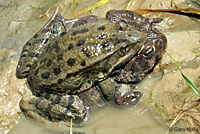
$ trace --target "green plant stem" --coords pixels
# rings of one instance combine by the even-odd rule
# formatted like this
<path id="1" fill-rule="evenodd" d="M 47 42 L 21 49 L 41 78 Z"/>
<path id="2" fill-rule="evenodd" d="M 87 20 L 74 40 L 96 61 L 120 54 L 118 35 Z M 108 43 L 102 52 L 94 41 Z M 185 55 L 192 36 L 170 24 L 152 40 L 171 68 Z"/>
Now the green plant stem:
<path id="1" fill-rule="evenodd" d="M 181 73 L 181 74 L 187 83 L 193 90 L 194 92 L 200 96 L 200 92 L 196 86 L 183 74 L 181 69 L 179 65 L 175 59 L 168 53 L 167 53 L 176 65 Z"/>

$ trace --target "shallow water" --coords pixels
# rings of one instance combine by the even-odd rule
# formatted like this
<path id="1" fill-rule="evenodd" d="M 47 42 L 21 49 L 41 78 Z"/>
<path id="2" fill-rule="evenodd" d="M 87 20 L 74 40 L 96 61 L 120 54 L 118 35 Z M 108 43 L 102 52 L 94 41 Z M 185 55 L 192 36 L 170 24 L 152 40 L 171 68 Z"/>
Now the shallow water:
<path id="1" fill-rule="evenodd" d="M 41 133 L 45 134 L 54 133 L 63 133 L 63 131 L 55 130 L 51 128 L 45 128 L 43 124 L 35 122 L 24 117 L 23 113 L 20 110 L 18 105 L 23 93 L 25 93 L 28 89 L 24 80 L 18 80 L 15 76 L 15 70 L 23 45 L 45 24 L 49 17 L 42 19 L 36 19 L 41 12 L 37 9 L 33 9 L 32 7 L 44 6 L 47 2 L 46 0 L 35 1 L 25 0 L 21 0 L 17 2 L 10 0 L 0 0 L 0 9 L 2 13 L 0 15 L 0 58 L 1 62 L 0 67 L 1 71 L 0 76 L 1 74 L 0 99 L 1 103 L 0 108 L 0 133 L 20 134 L 31 133 L 29 134 Z M 140 103 L 135 107 L 131 106 L 126 108 L 120 108 L 113 105 L 106 106 L 96 111 L 92 112 L 87 123 L 81 129 L 88 132 L 88 134 L 103 134 L 101 133 L 118 134 L 122 133 L 129 134 L 137 133 L 141 134 L 148 133 L 156 134 L 165 133 L 168 127 L 169 122 L 165 120 L 160 120 L 161 116 L 158 109 L 155 106 L 155 102 L 159 105 L 165 105 L 169 111 L 171 110 L 173 114 L 177 112 L 184 102 L 180 99 L 188 96 L 174 96 L 174 98 L 170 97 L 186 88 L 187 86 L 177 69 L 173 64 L 167 54 L 164 54 L 160 64 L 163 68 L 156 67 L 153 73 L 146 78 L 143 82 L 138 85 L 138 90 L 143 91 L 144 95 Z M 154 13 L 146 16 L 164 18 L 163 22 L 159 25 L 163 27 L 161 30 L 167 36 L 168 42 L 167 52 L 169 52 L 175 59 L 179 61 L 184 73 L 194 82 L 199 83 L 200 69 L 199 65 L 200 61 L 198 56 L 196 60 L 192 60 L 198 55 L 199 50 L 200 24 L 199 20 L 189 18 L 185 16 L 177 15 L 166 13 Z M 130 7 L 130 9 L 147 8 L 170 8 L 170 2 L 153 0 L 145 1 L 140 1 L 135 1 Z M 103 17 L 108 10 L 113 9 L 124 9 L 128 2 L 123 1 L 119 2 L 114 0 L 96 9 L 92 12 L 86 13 L 87 15 L 90 14 L 98 15 Z M 63 7 L 68 7 L 70 1 L 65 0 L 60 3 L 62 13 L 67 15 L 66 11 Z M 81 9 L 89 5 L 82 1 L 77 6 L 77 10 Z M 153 93 L 153 102 L 148 100 L 151 93 Z M 189 92 L 190 97 L 191 95 L 198 99 L 192 92 Z M 52 8 L 49 16 L 51 16 L 55 8 Z M 188 124 L 185 124 L 181 127 L 188 127 Z M 177 1 L 183 5 L 184 1 Z M 90 3 L 93 4 L 95 0 Z"/>

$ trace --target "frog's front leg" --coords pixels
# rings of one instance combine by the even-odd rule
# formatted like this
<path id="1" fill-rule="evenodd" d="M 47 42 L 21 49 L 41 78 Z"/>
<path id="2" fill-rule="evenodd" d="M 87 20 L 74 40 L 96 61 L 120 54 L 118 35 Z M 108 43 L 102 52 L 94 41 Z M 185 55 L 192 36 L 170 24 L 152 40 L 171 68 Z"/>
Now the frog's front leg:
<path id="1" fill-rule="evenodd" d="M 42 54 L 44 49 L 48 46 L 47 44 L 57 36 L 66 31 L 65 27 L 63 25 L 62 19 L 63 19 L 57 12 L 45 25 L 42 29 L 35 34 L 24 46 L 22 52 L 17 66 L 16 73 L 17 78 L 23 78 L 27 77 L 28 74 L 30 69 L 35 63 L 40 55 Z M 68 25 L 72 25 L 70 22 Z"/>
<path id="2" fill-rule="evenodd" d="M 55 122 L 63 121 L 66 122 L 70 122 L 72 117 L 73 121 L 73 123 L 78 124 L 79 124 L 82 122 L 87 120 L 88 112 L 87 108 L 84 105 L 81 99 L 76 95 L 69 95 L 63 96 L 55 94 L 51 94 L 47 93 L 44 97 L 35 97 L 31 98 L 28 102 L 21 101 L 20 103 L 20 107 L 24 110 L 25 114 L 31 116 L 30 113 L 34 113 L 33 112 L 48 120 Z"/>
<path id="3" fill-rule="evenodd" d="M 142 97 L 143 93 L 138 91 L 133 91 L 129 84 L 118 84 L 113 78 L 109 78 L 103 81 L 98 84 L 105 99 L 109 101 L 114 101 L 115 104 L 122 105 L 129 105 L 129 104 L 133 105 L 137 104 L 141 97 Z"/>

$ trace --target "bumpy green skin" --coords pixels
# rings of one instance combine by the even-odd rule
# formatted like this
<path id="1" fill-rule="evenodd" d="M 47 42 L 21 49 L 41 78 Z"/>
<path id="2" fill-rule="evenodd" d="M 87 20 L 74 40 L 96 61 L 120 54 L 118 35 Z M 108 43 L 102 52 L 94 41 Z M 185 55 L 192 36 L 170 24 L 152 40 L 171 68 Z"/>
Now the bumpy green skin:
<path id="1" fill-rule="evenodd" d="M 85 91 L 95 86 L 99 87 L 101 93 L 107 100 L 112 101 L 120 105 L 128 105 L 134 99 L 138 100 L 143 94 L 126 89 L 122 92 L 117 88 L 122 86 L 114 81 L 128 83 L 132 82 L 136 83 L 145 77 L 141 77 L 141 73 L 135 73 L 134 77 L 131 76 L 134 72 L 132 68 L 138 65 L 140 59 L 149 63 L 149 68 L 143 69 L 144 75 L 153 68 L 160 58 L 166 47 L 166 37 L 150 25 L 154 22 L 159 22 L 159 19 L 151 19 L 145 18 L 134 12 L 112 10 L 107 13 L 107 19 L 100 19 L 95 16 L 90 16 L 69 21 L 64 19 L 58 15 L 29 41 L 24 46 L 17 68 L 16 76 L 19 78 L 23 78 L 27 77 L 30 86 L 33 93 L 36 97 L 32 99 L 27 103 L 23 102 L 21 105 L 22 109 L 29 110 L 28 104 L 31 105 L 30 110 L 37 112 L 39 115 L 52 121 L 69 121 L 73 117 L 75 123 L 80 123 L 87 119 L 88 113 L 87 109 L 84 105 L 83 101 L 76 94 L 84 94 Z M 128 73 L 128 78 L 124 82 L 124 80 Z M 119 18 L 119 13 L 124 14 Z M 135 56 L 138 62 L 135 62 Z M 161 48 L 160 52 L 157 48 Z M 155 54 L 157 58 L 153 58 Z M 140 80 L 136 80 L 138 76 Z"/>

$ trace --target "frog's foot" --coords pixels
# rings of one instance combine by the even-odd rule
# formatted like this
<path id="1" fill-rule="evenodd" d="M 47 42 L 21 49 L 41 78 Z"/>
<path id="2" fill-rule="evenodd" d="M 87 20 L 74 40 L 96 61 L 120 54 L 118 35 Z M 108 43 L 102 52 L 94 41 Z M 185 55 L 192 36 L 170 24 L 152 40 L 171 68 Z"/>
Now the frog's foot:
<path id="1" fill-rule="evenodd" d="M 28 102 L 23 102 L 25 101 L 20 102 L 20 107 L 24 110 L 27 115 L 32 116 L 34 116 L 29 114 L 29 113 L 34 112 L 44 118 L 53 122 L 60 122 L 58 121 L 70 122 L 72 117 L 73 121 L 73 124 L 74 122 L 76 126 L 82 122 L 86 121 L 87 119 L 88 112 L 82 101 L 83 100 L 80 100 L 78 96 L 74 95 L 69 95 L 63 96 L 54 94 L 50 94 L 48 93 L 43 97 L 35 97 L 31 98 Z"/>
<path id="2" fill-rule="evenodd" d="M 121 106 L 131 105 L 135 105 L 138 104 L 139 101 L 143 94 L 142 92 L 136 91 L 132 91 L 126 92 L 126 90 L 121 90 L 119 87 L 116 91 L 115 96 L 115 103 Z"/>

